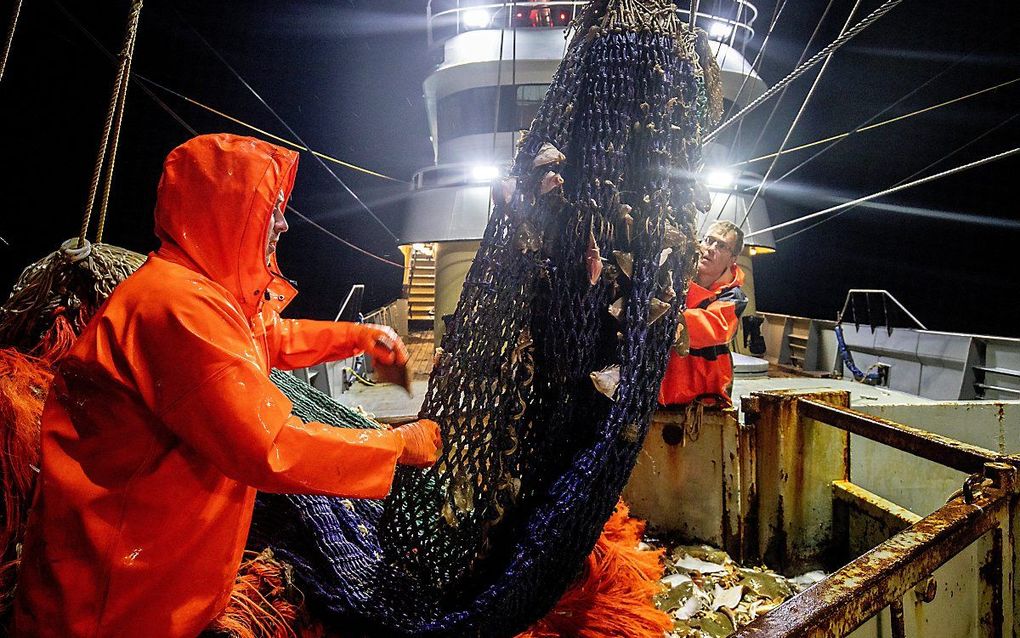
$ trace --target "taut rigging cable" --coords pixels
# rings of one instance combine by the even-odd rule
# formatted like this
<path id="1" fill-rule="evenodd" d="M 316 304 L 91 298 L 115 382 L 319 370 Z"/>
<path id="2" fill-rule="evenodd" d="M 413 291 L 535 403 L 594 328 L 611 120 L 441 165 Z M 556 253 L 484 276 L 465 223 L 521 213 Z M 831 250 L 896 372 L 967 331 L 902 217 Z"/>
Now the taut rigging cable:
<path id="1" fill-rule="evenodd" d="M 1015 83 L 1020 82 L 1020 76 L 1013 79 L 982 89 L 901 115 L 866 126 L 861 126 L 846 132 L 817 140 L 784 150 L 780 153 L 775 152 L 730 165 L 730 169 L 756 162 L 795 152 L 830 142 L 842 140 L 858 133 L 868 131 L 900 121 L 993 91 Z M 895 104 L 887 108 L 892 108 Z"/>
<path id="2" fill-rule="evenodd" d="M 228 69 L 284 127 L 299 143 L 307 148 L 311 148 L 303 139 L 262 97 L 216 49 L 208 41 L 198 30 L 187 22 L 180 13 L 175 11 L 181 20 L 203 43 L 221 63 L 225 65 Z M 357 203 L 365 211 L 381 226 L 394 242 L 399 243 L 399 239 L 389 228 L 340 177 L 317 155 L 312 153 L 316 160 Z"/>
<path id="3" fill-rule="evenodd" d="M 255 126 L 176 91 L 145 76 L 132 72 L 132 76 L 143 82 L 150 84 L 185 101 L 202 109 L 226 119 L 231 122 L 278 142 L 292 147 L 300 151 L 308 152 L 326 160 L 352 170 L 383 179 L 404 184 L 410 183 L 348 162 L 311 149 L 298 143 Z"/>
<path id="4" fill-rule="evenodd" d="M 736 121 L 740 120 L 767 100 L 772 97 L 785 86 L 798 78 L 805 72 L 830 55 L 895 7 L 903 0 L 887 0 L 883 4 L 838 38 L 817 53 L 810 59 L 796 68 L 784 78 L 771 87 L 736 114 L 719 125 L 704 138 L 704 143 L 708 143 Z"/>
<path id="5" fill-rule="evenodd" d="M 796 115 L 792 121 L 780 145 L 780 152 L 786 146 L 793 134 L 811 99 L 832 59 L 833 54 L 829 54 L 823 62 Z M 778 161 L 778 156 L 772 160 L 762 179 L 759 183 L 751 200 L 746 209 L 743 217 L 737 226 L 741 227 L 746 223 L 755 204 L 767 187 L 768 180 Z M 856 0 L 848 15 L 846 20 L 840 32 L 840 37 L 846 32 L 860 5 L 861 0 Z"/>
<path id="6" fill-rule="evenodd" d="M 940 163 L 962 151 L 987 136 L 1006 125 L 1018 117 L 1020 117 L 1020 113 L 1016 113 L 955 149 L 899 181 L 893 186 L 898 186 L 914 178 Z M 857 207 L 851 207 L 837 212 L 830 217 L 818 221 L 811 225 L 788 234 L 776 239 L 777 244 L 823 224 L 832 221 L 837 217 Z"/>
<path id="7" fill-rule="evenodd" d="M 802 51 L 795 66 L 799 65 L 807 58 L 808 52 L 818 34 L 825 19 L 834 4 L 834 0 L 829 0 L 818 20 L 812 33 Z M 754 153 L 758 148 L 773 118 L 776 114 L 789 88 L 789 84 L 783 90 L 774 104 L 753 145 L 750 152 Z M 718 210 L 715 221 L 719 221 L 735 193 L 734 189 L 730 189 Z M 741 122 L 734 137 L 727 155 L 727 163 L 731 160 L 735 149 L 738 143 L 743 122 Z M 703 231 L 708 221 L 708 215 L 706 215 L 698 232 Z"/>
<path id="8" fill-rule="evenodd" d="M 782 1 L 775 9 L 766 34 L 751 66 L 750 72 L 745 75 L 735 95 L 733 105 L 730 110 L 736 105 L 736 101 L 742 93 L 747 81 L 753 74 L 757 74 L 766 48 L 773 32 L 786 5 L 786 0 Z M 727 163 L 731 160 L 739 142 L 744 122 L 740 121 L 729 147 L 726 157 Z M 718 221 L 734 193 L 730 192 L 719 209 L 716 219 Z M 707 224 L 709 216 L 707 212 L 703 217 L 698 231 L 699 235 Z M 815 34 L 818 29 L 828 10 L 828 6 L 816 25 Z M 746 52 L 747 38 L 742 45 L 741 56 L 743 60 Z M 770 121 L 772 116 L 778 108 L 778 101 L 768 119 Z M 740 11 L 744 7 L 740 5 L 738 11 L 738 20 Z M 806 55 L 807 47 L 800 58 Z M 785 93 L 785 89 L 783 95 L 780 96 L 780 101 Z M 811 40 L 815 39 L 813 33 Z M 830 7 L 833 0 L 829 1 Z M 758 140 L 762 139 L 760 134 Z"/>
<path id="9" fill-rule="evenodd" d="M 826 214 L 855 206 L 861 203 L 923 184 L 992 162 L 1020 153 L 1020 146 L 1012 149 L 963 165 L 929 176 L 893 187 L 859 198 L 762 229 L 748 234 L 745 239 L 771 231 L 800 223 Z"/>
<path id="10" fill-rule="evenodd" d="M 972 52 L 968 52 L 916 87 L 889 105 L 856 126 L 853 130 L 869 125 L 876 119 L 905 101 L 954 68 L 970 56 Z M 840 143 L 843 139 L 832 142 L 795 166 L 773 181 L 773 185 L 779 183 L 801 168 Z"/>
<path id="11" fill-rule="evenodd" d="M 185 120 L 146 86 L 143 82 L 149 82 L 174 94 L 174 92 L 132 71 L 131 76 L 138 80 L 138 87 L 179 124 L 192 135 L 197 135 L 198 131 Z M 288 209 L 303 220 L 345 246 L 381 262 L 404 269 L 402 265 L 370 252 L 338 236 L 288 204 Z M 82 34 L 86 36 L 112 63 L 116 59 L 77 19 L 58 1 L 54 3 L 58 8 Z"/>

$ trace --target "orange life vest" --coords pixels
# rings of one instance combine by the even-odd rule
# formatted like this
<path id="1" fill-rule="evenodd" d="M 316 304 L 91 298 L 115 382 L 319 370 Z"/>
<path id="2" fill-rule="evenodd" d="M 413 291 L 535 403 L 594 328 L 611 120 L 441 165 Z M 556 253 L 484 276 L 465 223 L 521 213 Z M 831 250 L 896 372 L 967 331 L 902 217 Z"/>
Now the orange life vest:
<path id="1" fill-rule="evenodd" d="M 684 316 L 690 340 L 690 354 L 681 357 L 671 348 L 668 364 L 659 393 L 659 403 L 663 405 L 688 404 L 701 395 L 716 395 L 728 399 L 727 390 L 733 379 L 732 360 L 728 345 L 737 332 L 739 318 L 747 304 L 747 298 L 740 288 L 744 281 L 744 272 L 734 264 L 731 268 L 732 279 L 729 283 L 719 284 L 709 290 L 692 281 L 689 288 Z"/>

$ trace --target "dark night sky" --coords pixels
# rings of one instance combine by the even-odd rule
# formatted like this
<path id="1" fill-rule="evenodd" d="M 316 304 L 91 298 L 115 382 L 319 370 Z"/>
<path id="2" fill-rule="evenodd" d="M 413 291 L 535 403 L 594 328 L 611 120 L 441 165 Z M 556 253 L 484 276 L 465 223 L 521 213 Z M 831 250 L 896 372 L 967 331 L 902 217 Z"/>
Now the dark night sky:
<path id="1" fill-rule="evenodd" d="M 388 0 L 269 2 L 148 0 L 143 11 L 134 71 L 278 135 L 286 131 L 190 30 L 195 27 L 314 149 L 404 180 L 432 160 L 420 83 L 431 69 L 425 35 L 425 2 Z M 1015 157 L 880 200 L 880 207 L 862 207 L 780 244 L 776 254 L 755 258 L 758 307 L 763 310 L 832 318 L 849 287 L 888 288 L 931 329 L 1020 336 L 1014 313 L 1020 274 L 1014 255 L 1020 238 L 1020 215 L 1015 194 L 1020 158 Z M 22 268 L 77 233 L 113 78 L 113 66 L 61 10 L 61 6 L 113 52 L 119 48 L 129 3 L 123 0 L 102 2 L 27 0 L 0 91 L 0 111 L 8 143 L 2 179 L 6 213 L 0 232 L 11 246 L 0 245 L 0 289 L 7 292 Z M 907 0 L 836 54 L 791 142 L 797 144 L 848 130 L 954 63 L 954 67 L 883 119 L 1020 77 L 1020 23 L 1002 1 Z M 1019 83 L 958 104 L 851 138 L 804 167 L 766 196 L 774 223 L 888 187 L 1020 112 Z M 162 158 L 190 135 L 135 85 L 131 86 L 105 241 L 140 251 L 152 250 L 151 215 Z M 330 318 L 351 283 L 366 282 L 369 308 L 398 295 L 401 271 L 355 254 L 300 220 L 291 220 L 291 231 L 279 248 L 282 267 L 303 289 L 292 314 Z M 345 239 L 400 262 L 396 246 L 311 157 L 303 155 L 293 205 Z M 790 0 L 768 46 L 760 74 L 775 83 L 792 68 L 827 3 Z M 748 158 L 777 148 L 815 73 L 794 83 L 755 154 L 750 148 L 774 101 L 747 120 L 737 154 Z M 336 167 L 335 171 L 392 227 L 396 229 L 404 187 Z M 1020 145 L 1020 116 L 929 171 L 940 171 Z M 156 88 L 155 93 L 200 132 L 246 131 Z M 836 37 L 853 1 L 835 0 L 812 52 Z M 756 3 L 761 13 L 747 57 L 751 60 L 774 8 L 771 0 Z M 811 155 L 805 151 L 780 160 L 773 175 L 779 175 Z M 859 17 L 880 5 L 879 0 L 864 0 Z"/>

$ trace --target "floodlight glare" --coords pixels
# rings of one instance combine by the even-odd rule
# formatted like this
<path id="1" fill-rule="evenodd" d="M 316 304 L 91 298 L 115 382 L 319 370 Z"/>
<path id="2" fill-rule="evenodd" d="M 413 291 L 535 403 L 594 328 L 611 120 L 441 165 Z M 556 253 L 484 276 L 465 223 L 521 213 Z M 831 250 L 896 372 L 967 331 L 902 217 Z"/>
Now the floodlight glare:
<path id="1" fill-rule="evenodd" d="M 731 188 L 735 182 L 735 175 L 730 171 L 723 169 L 711 169 L 705 175 L 704 180 L 707 186 L 714 188 L 721 189 Z"/>
<path id="2" fill-rule="evenodd" d="M 486 181 L 494 179 L 498 177 L 500 173 L 499 167 L 488 165 L 480 165 L 472 168 L 471 171 L 471 179 L 474 181 Z"/>
<path id="3" fill-rule="evenodd" d="M 464 13 L 462 19 L 463 23 L 466 28 L 477 29 L 487 28 L 489 26 L 491 18 L 490 14 L 483 10 L 476 9 L 472 10 L 469 10 Z"/>
<path id="4" fill-rule="evenodd" d="M 733 27 L 727 24 L 719 22 L 713 22 L 709 28 L 709 36 L 715 39 L 724 40 L 729 39 L 733 32 Z"/>

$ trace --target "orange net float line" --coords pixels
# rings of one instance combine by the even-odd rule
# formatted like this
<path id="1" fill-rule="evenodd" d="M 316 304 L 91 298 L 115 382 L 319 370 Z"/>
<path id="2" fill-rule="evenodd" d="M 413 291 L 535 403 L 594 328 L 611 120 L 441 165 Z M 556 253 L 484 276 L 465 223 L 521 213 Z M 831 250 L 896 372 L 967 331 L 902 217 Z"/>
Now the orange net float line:
<path id="1" fill-rule="evenodd" d="M 607 636 L 626 636 L 630 638 L 659 638 L 672 629 L 673 623 L 669 616 L 655 607 L 652 597 L 663 589 L 659 581 L 663 573 L 662 557 L 664 550 L 646 550 L 637 548 L 645 528 L 645 522 L 629 516 L 628 506 L 621 500 L 604 528 L 593 550 L 586 560 L 583 576 L 569 588 L 553 609 L 541 620 L 515 638 L 603 638 Z"/>
<path id="2" fill-rule="evenodd" d="M 18 564 L 17 548 L 22 539 L 39 460 L 40 419 L 47 392 L 52 379 L 52 370 L 46 361 L 20 352 L 12 348 L 0 348 L 0 486 L 2 502 L 0 506 L 0 553 L 0 616 L 9 609 L 12 599 Z"/>

